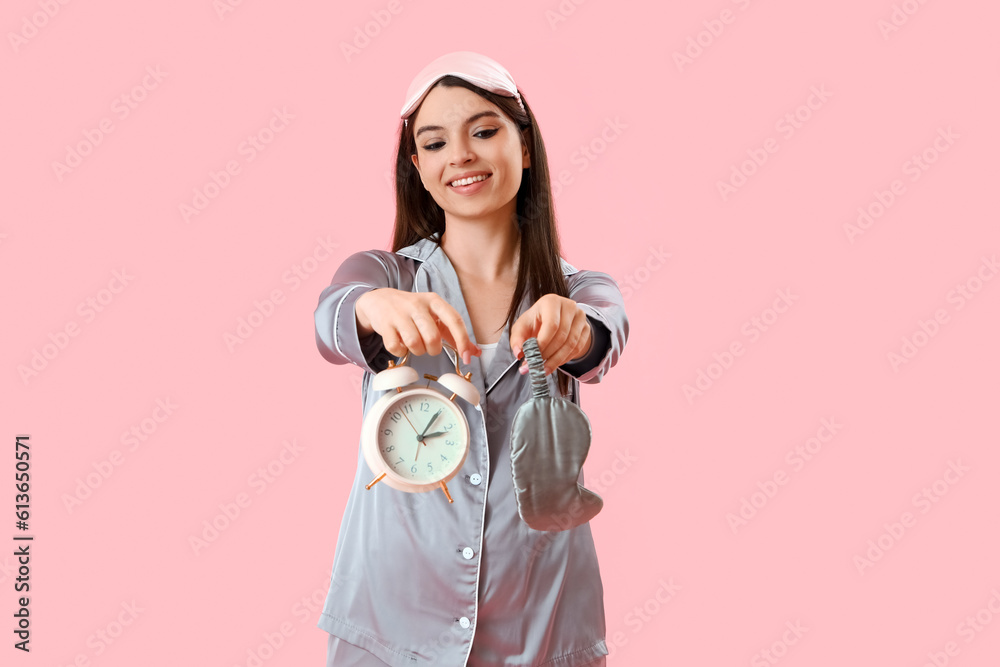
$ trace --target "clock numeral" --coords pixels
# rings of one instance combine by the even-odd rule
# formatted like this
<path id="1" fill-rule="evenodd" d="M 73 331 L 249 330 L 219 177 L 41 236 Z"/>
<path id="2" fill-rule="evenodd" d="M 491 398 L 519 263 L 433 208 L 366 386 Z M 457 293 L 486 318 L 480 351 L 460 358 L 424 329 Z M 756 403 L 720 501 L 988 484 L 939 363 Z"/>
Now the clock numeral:
<path id="1" fill-rule="evenodd" d="M 387 453 L 392 451 L 396 448 L 392 445 L 390 445 L 385 448 L 385 449 L 382 450 Z"/>
<path id="2" fill-rule="evenodd" d="M 446 425 L 445 428 L 444 426 L 445 430 L 450 430 L 455 426 L 453 422 L 452 424 Z"/>
<path id="3" fill-rule="evenodd" d="M 400 459 L 392 465 L 397 466 L 398 466 L 399 463 L 403 463 L 404 462 L 404 458 L 402 457 L 400 457 Z"/>
<path id="4" fill-rule="evenodd" d="M 396 411 L 396 412 L 392 413 L 391 418 L 394 422 L 398 422 L 401 418 L 402 420 L 402 416 L 400 412 Z"/>
<path id="5" fill-rule="evenodd" d="M 408 403 L 403 406 L 403 410 L 408 413 L 411 414 L 414 412 L 414 408 L 413 408 L 412 404 Z"/>
<path id="6" fill-rule="evenodd" d="M 423 412 L 428 412 L 430 408 L 429 402 L 425 401 L 422 401 L 420 405 L 420 411 Z"/>
<path id="7" fill-rule="evenodd" d="M 433 466 L 431 462 L 428 462 L 427 465 L 428 472 L 433 472 Z"/>
<path id="8" fill-rule="evenodd" d="M 393 431 L 392 430 L 387 428 L 388 429 L 384 429 L 383 433 L 387 436 L 391 436 L 393 433 Z"/>
<path id="9" fill-rule="evenodd" d="M 456 444 L 455 441 L 451 440 L 447 440 L 446 439 L 445 444 L 449 446 L 453 446 Z"/>
<path id="10" fill-rule="evenodd" d="M 417 472 L 417 468 L 416 464 L 415 464 L 411 466 L 410 471 L 411 473 L 415 473 Z"/>
<path id="11" fill-rule="evenodd" d="M 449 460 L 446 456 L 442 454 L 441 456 L 441 460 L 444 462 L 446 462 Z"/>

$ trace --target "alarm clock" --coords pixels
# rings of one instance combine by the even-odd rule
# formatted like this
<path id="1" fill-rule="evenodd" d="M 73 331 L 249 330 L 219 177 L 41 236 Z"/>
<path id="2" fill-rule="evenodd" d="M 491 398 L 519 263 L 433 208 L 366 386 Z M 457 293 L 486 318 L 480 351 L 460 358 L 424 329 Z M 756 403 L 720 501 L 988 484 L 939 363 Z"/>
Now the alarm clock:
<path id="1" fill-rule="evenodd" d="M 426 385 L 416 384 L 420 379 L 415 369 L 405 365 L 409 352 L 397 363 L 390 361 L 387 369 L 374 376 L 372 389 L 387 392 L 372 405 L 363 421 L 361 439 L 363 453 L 367 464 L 377 477 L 364 488 L 370 489 L 380 481 L 395 489 L 406 492 L 425 492 L 440 488 L 450 503 L 454 502 L 446 485 L 461 469 L 469 452 L 470 434 L 468 422 L 461 408 L 455 401 L 456 397 L 478 406 L 480 393 L 470 381 L 471 373 L 461 374 L 456 353 L 454 373 L 447 373 L 438 377 L 425 373 Z M 433 380 L 451 392 L 450 397 L 431 385 Z"/>

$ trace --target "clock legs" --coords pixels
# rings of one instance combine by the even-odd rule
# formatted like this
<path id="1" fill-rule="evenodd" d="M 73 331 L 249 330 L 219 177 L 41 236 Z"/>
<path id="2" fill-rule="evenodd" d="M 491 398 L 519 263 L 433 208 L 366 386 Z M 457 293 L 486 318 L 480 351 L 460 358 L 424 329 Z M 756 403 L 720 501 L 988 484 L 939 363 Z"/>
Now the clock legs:
<path id="1" fill-rule="evenodd" d="M 442 490 L 447 498 L 449 503 L 453 503 L 453 500 L 444 481 L 440 481 L 439 484 Z"/>
<path id="2" fill-rule="evenodd" d="M 441 489 L 444 493 L 449 503 L 453 503 L 453 499 L 449 491 L 445 482 L 441 481 L 439 485 Z M 365 486 L 365 490 L 370 490 L 374 485 L 383 479 L 386 475 L 386 473 L 381 473 L 383 474 L 378 475 L 374 480 Z"/>

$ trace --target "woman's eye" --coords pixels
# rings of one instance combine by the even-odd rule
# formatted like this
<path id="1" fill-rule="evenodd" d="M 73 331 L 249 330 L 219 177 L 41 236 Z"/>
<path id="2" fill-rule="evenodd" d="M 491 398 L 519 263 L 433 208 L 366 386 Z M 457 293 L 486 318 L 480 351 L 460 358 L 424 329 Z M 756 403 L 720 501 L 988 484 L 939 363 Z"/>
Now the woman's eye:
<path id="1" fill-rule="evenodd" d="M 499 128 L 484 130 L 477 132 L 472 136 L 486 135 L 479 138 L 488 139 L 495 135 L 499 130 Z M 423 146 L 425 150 L 432 151 L 436 150 L 442 146 L 444 142 L 437 142 Z"/>

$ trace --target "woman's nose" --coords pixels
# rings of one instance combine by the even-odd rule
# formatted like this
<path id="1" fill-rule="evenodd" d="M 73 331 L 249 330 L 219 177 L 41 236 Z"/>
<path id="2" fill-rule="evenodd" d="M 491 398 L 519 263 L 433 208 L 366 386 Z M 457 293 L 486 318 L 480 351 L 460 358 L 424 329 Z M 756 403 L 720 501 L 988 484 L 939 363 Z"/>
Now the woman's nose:
<path id="1" fill-rule="evenodd" d="M 471 160 L 475 158 L 468 142 L 463 139 L 451 141 L 450 145 L 449 160 L 452 165 L 457 165 L 469 162 Z"/>

